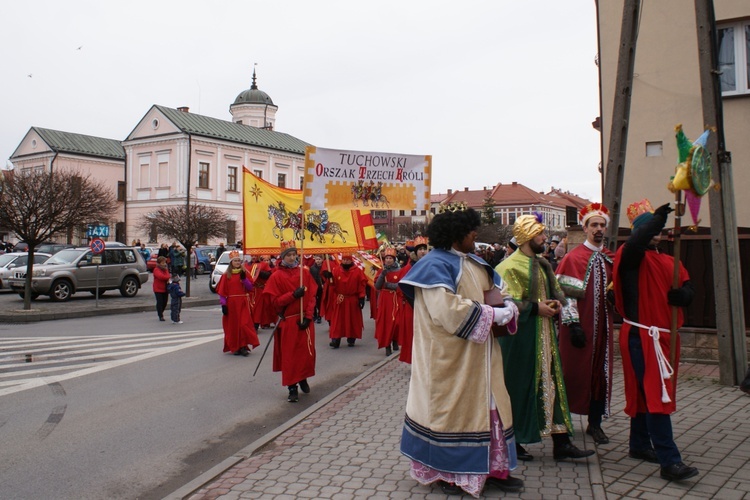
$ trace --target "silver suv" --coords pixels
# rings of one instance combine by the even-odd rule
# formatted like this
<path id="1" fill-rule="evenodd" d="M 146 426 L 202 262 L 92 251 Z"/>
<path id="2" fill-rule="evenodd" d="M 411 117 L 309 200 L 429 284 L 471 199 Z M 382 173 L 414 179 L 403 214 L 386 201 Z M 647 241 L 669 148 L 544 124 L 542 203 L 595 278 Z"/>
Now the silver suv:
<path id="1" fill-rule="evenodd" d="M 31 288 L 32 299 L 40 295 L 48 295 L 54 301 L 66 301 L 77 291 L 88 291 L 95 295 L 98 283 L 99 295 L 108 290 L 119 290 L 124 297 L 134 297 L 142 285 L 148 281 L 147 267 L 138 249 L 130 247 L 115 247 L 107 246 L 101 256 L 101 262 L 97 266 L 92 251 L 87 247 L 60 250 L 42 265 L 34 266 L 32 273 Z M 9 281 L 10 287 L 23 298 L 25 285 L 26 269 L 19 269 Z"/>

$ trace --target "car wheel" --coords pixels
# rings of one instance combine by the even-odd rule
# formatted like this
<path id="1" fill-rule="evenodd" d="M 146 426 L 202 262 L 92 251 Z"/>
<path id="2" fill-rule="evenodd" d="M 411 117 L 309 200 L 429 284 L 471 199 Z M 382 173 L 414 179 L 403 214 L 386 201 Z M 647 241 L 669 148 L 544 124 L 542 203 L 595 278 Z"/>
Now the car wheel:
<path id="1" fill-rule="evenodd" d="M 205 273 L 206 269 L 204 264 L 203 263 L 199 263 L 197 267 L 197 273 L 201 275 L 202 275 Z"/>
<path id="2" fill-rule="evenodd" d="M 127 297 L 133 297 L 137 294 L 139 287 L 139 283 L 134 277 L 130 276 L 125 278 L 120 288 L 120 292 L 122 296 Z"/>
<path id="3" fill-rule="evenodd" d="M 69 300 L 72 294 L 74 293 L 72 285 L 69 281 L 65 280 L 59 280 L 54 282 L 51 288 L 50 293 L 50 297 L 52 301 L 65 301 Z"/>
<path id="4" fill-rule="evenodd" d="M 217 293 L 216 288 L 216 287 L 213 283 L 212 279 L 209 279 L 209 288 L 212 293 Z"/>

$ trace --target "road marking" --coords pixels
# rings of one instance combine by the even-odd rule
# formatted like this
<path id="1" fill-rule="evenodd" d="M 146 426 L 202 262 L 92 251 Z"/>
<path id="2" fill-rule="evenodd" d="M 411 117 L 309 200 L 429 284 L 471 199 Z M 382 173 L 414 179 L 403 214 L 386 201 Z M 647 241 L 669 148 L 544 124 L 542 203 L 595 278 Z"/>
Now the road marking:
<path id="1" fill-rule="evenodd" d="M 99 336 L 52 337 L 27 339 L 13 338 L 0 341 L 0 379 L 9 379 L 0 381 L 0 397 L 19 392 L 84 376 L 200 345 L 223 338 L 223 331 L 214 329 L 158 334 L 152 333 Z M 68 369 L 68 373 L 54 375 L 50 373 Z M 108 358 L 97 363 L 96 358 Z M 117 355 L 119 359 L 111 359 Z"/>

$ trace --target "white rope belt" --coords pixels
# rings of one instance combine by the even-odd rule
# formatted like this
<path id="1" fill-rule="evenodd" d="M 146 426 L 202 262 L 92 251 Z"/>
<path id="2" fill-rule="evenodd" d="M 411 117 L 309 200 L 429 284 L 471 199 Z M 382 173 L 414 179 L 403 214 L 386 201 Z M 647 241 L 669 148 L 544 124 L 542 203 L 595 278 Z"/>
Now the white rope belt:
<path id="1" fill-rule="evenodd" d="M 653 326 L 649 327 L 638 323 L 633 322 L 623 317 L 623 321 L 628 324 L 648 331 L 648 335 L 652 338 L 659 368 L 662 388 L 662 402 L 667 403 L 671 402 L 671 398 L 669 397 L 665 382 L 663 381 L 671 379 L 674 373 L 674 369 L 670 364 L 663 352 L 659 340 L 660 336 L 660 332 L 670 333 L 670 330 Z"/>

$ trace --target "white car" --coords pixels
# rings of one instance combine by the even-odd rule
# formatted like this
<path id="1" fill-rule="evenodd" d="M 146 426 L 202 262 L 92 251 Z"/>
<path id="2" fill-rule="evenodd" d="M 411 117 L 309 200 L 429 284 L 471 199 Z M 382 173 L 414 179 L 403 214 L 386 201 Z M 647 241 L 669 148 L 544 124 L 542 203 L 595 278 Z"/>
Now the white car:
<path id="1" fill-rule="evenodd" d="M 9 290 L 8 278 L 12 277 L 15 271 L 20 268 L 26 269 L 28 258 L 28 253 L 24 252 L 12 252 L 0 255 L 0 290 Z M 41 252 L 34 254 L 34 265 L 42 264 L 48 260 L 52 255 L 48 253 Z"/>

